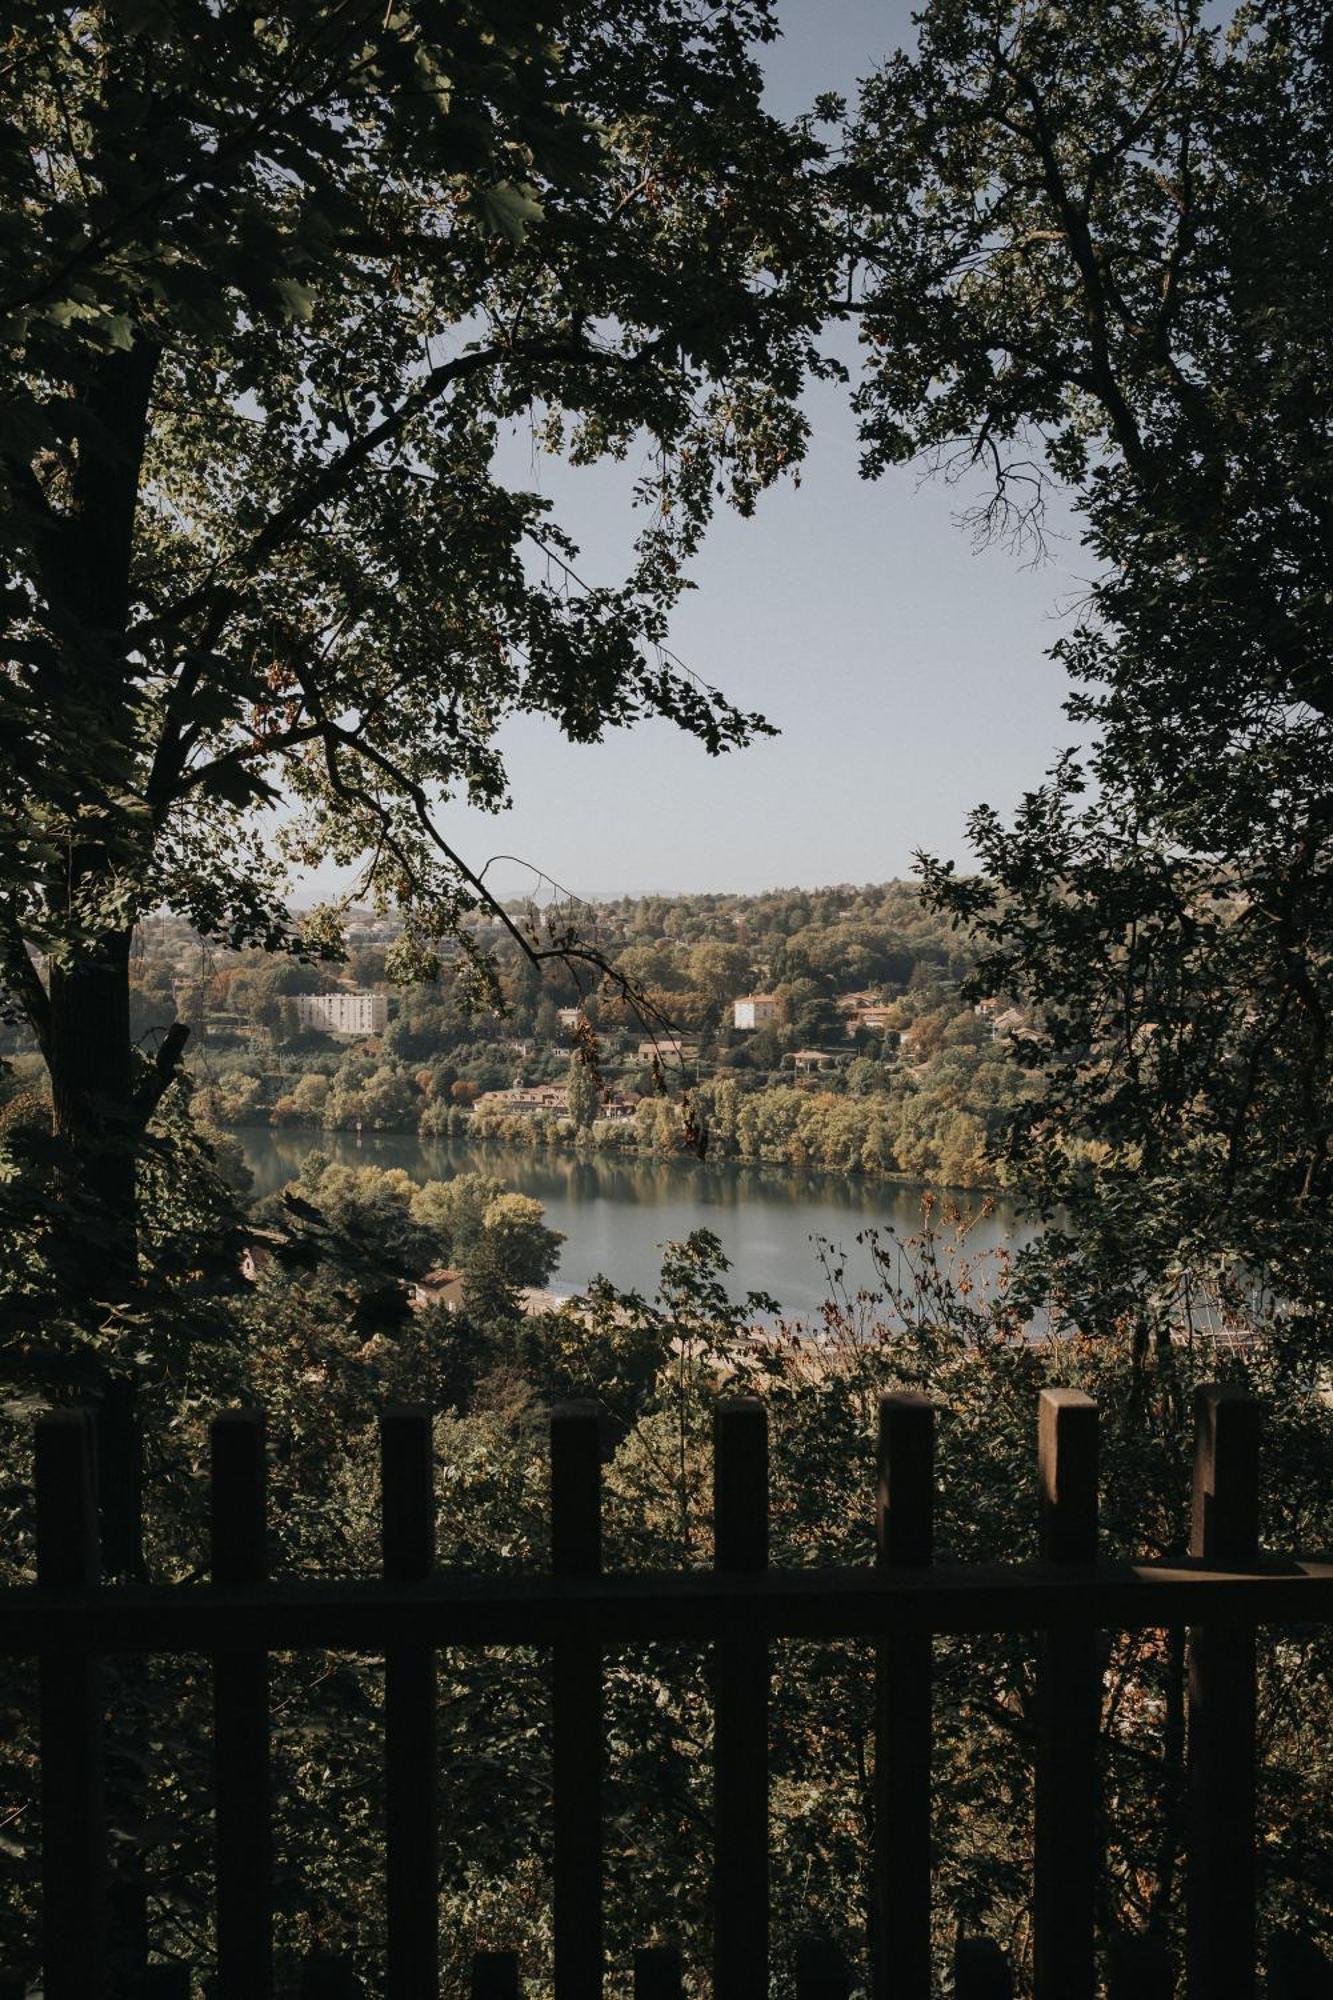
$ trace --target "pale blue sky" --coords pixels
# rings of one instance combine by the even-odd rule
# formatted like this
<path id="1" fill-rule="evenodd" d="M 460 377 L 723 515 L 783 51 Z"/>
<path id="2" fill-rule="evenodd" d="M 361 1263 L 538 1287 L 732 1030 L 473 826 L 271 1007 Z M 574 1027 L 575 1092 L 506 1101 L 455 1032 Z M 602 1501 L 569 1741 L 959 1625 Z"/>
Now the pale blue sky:
<path id="1" fill-rule="evenodd" d="M 906 874 L 918 846 L 966 859 L 963 819 L 979 800 L 1008 808 L 1069 738 L 1058 672 L 1044 656 L 1082 590 L 1088 562 L 1071 537 L 1035 572 L 999 547 L 976 553 L 955 520 L 961 497 L 904 469 L 872 485 L 861 481 L 846 389 L 821 384 L 809 398 L 814 435 L 800 484 L 767 494 L 750 522 L 719 515 L 672 628 L 673 651 L 742 707 L 765 712 L 782 736 L 717 760 L 664 724 L 646 725 L 588 748 L 565 745 L 554 726 L 524 718 L 502 735 L 516 805 L 498 817 L 451 807 L 441 821 L 449 837 L 475 866 L 499 852 L 523 855 L 579 896 L 865 882 Z M 861 0 L 781 0 L 784 38 L 768 58 L 774 108 L 794 114 L 826 88 L 852 92 L 857 78 L 911 31 L 908 7 Z M 533 460 L 527 440 L 515 440 L 515 474 L 553 496 L 560 520 L 582 545 L 581 574 L 611 580 L 630 534 L 622 478 Z M 504 895 L 525 893 L 530 878 L 505 866 L 491 876 Z"/>

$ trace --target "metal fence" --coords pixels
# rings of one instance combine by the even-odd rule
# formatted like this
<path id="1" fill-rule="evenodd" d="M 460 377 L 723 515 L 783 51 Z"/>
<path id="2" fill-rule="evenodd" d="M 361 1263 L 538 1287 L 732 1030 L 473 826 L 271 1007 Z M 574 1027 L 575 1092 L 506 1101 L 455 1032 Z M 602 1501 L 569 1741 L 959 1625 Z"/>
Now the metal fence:
<path id="1" fill-rule="evenodd" d="M 857 1638 L 873 1643 L 875 1686 L 874 1926 L 868 1966 L 851 1966 L 813 1939 L 797 1954 L 797 1993 L 923 2000 L 931 1993 L 932 1638 L 939 1633 L 1032 1633 L 1038 1642 L 1032 1907 L 1037 2000 L 1092 2000 L 1102 1981 L 1117 2000 L 1177 1993 L 1177 1974 L 1162 1943 L 1146 1937 L 1097 1938 L 1100 1630 L 1189 1626 L 1188 1851 L 1184 1988 L 1189 2000 L 1250 2000 L 1257 1992 L 1255 1809 L 1255 1626 L 1333 1621 L 1333 1565 L 1258 1552 L 1258 1405 L 1236 1388 L 1199 1391 L 1189 1557 L 1136 1564 L 1098 1560 L 1097 1407 L 1077 1391 L 1045 1390 L 1038 1411 L 1039 1562 L 962 1566 L 933 1560 L 934 1410 L 923 1397 L 893 1393 L 881 1401 L 875 1567 L 778 1570 L 768 1565 L 769 1472 L 765 1409 L 755 1400 L 721 1402 L 715 1416 L 713 1570 L 605 1574 L 601 1558 L 601 1441 L 596 1407 L 569 1405 L 551 1417 L 551 1564 L 547 1574 L 483 1576 L 437 1569 L 430 1413 L 396 1408 L 382 1418 L 383 1574 L 351 1582 L 268 1577 L 263 1412 L 225 1413 L 211 1428 L 211 1582 L 161 1586 L 100 1583 L 92 1427 L 80 1413 L 50 1415 L 36 1431 L 37 1583 L 0 1590 L 0 1653 L 38 1658 L 43 1849 L 41 1952 L 44 2000 L 94 2000 L 106 1990 L 108 1875 L 100 1661 L 112 1653 L 212 1658 L 215 1963 L 196 1972 L 217 2000 L 262 2000 L 274 1991 L 269 1655 L 307 1647 L 384 1657 L 386 1955 L 378 1990 L 394 2000 L 439 1994 L 436 1649 L 516 1645 L 549 1650 L 552 1676 L 554 1992 L 562 2000 L 603 1993 L 603 1648 L 664 1639 L 714 1647 L 713 1963 L 684 1969 L 674 1947 L 658 1945 L 635 1955 L 634 1994 L 666 1997 L 707 1972 L 717 2000 L 758 2000 L 770 1992 L 767 1702 L 773 1641 Z M 1009 1994 L 1012 1973 L 993 1941 L 962 1938 L 952 1966 L 957 2000 Z M 1270 1955 L 1269 1994 L 1333 1993 L 1333 1974 L 1319 1953 L 1288 1940 Z M 517 1994 L 521 1970 L 511 1954 L 480 1954 L 469 1970 L 474 1995 Z M 300 1975 L 303 1996 L 360 1992 L 346 1963 L 321 1960 Z M 190 1967 L 148 1965 L 141 1989 L 163 2000 L 193 1991 Z"/>

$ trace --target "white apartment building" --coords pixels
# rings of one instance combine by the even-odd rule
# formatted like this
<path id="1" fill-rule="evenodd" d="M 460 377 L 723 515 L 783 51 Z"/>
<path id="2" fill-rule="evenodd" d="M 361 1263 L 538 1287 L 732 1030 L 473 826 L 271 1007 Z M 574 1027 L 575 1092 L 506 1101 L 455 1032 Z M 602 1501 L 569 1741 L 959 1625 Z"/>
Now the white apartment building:
<path id="1" fill-rule="evenodd" d="M 362 992 L 340 992 L 294 996 L 301 1028 L 335 1034 L 358 1035 L 377 1035 L 384 1032 L 388 1021 L 388 999 L 385 995 Z"/>
<path id="2" fill-rule="evenodd" d="M 752 994 L 739 997 L 733 1002 L 733 1024 L 736 1029 L 752 1030 L 769 1025 L 778 1018 L 779 1003 L 773 994 Z"/>

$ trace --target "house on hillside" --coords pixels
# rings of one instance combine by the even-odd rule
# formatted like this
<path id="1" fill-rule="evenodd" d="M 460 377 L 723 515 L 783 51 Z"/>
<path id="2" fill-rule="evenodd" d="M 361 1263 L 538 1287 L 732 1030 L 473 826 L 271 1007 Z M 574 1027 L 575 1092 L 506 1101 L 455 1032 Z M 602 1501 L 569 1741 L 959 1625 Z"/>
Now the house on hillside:
<path id="1" fill-rule="evenodd" d="M 773 994 L 751 994 L 735 998 L 733 1005 L 733 1027 L 739 1030 L 755 1030 L 775 1023 L 779 1014 L 779 1002 Z"/>
<path id="2" fill-rule="evenodd" d="M 451 1313 L 460 1310 L 463 1298 L 463 1273 L 454 1267 L 438 1267 L 427 1272 L 412 1286 L 409 1296 L 410 1309 L 417 1313 L 433 1305 L 441 1305 Z"/>
<path id="3" fill-rule="evenodd" d="M 792 1056 L 793 1068 L 798 1075 L 832 1071 L 839 1068 L 843 1059 L 839 1055 L 822 1050 L 806 1048 L 795 1051 Z"/>
<path id="4" fill-rule="evenodd" d="M 565 1086 L 547 1085 L 517 1085 L 510 1088 L 484 1092 L 475 1101 L 474 1109 L 529 1115 L 553 1113 L 564 1114 L 568 1108 L 568 1092 Z"/>
<path id="5" fill-rule="evenodd" d="M 557 1020 L 562 1030 L 572 1033 L 584 1017 L 581 1006 L 561 1008 L 557 1010 Z"/>
<path id="6" fill-rule="evenodd" d="M 649 1063 L 656 1057 L 665 1063 L 671 1061 L 679 1062 L 696 1059 L 699 1052 L 698 1042 L 688 1042 L 678 1036 L 662 1035 L 654 1039 L 641 1041 L 637 1048 L 637 1055 L 640 1062 Z"/>
<path id="7" fill-rule="evenodd" d="M 853 1037 L 859 1032 L 884 1033 L 889 1023 L 890 1007 L 888 1003 L 873 1002 L 859 1005 L 845 1011 L 846 1031 L 849 1037 Z"/>

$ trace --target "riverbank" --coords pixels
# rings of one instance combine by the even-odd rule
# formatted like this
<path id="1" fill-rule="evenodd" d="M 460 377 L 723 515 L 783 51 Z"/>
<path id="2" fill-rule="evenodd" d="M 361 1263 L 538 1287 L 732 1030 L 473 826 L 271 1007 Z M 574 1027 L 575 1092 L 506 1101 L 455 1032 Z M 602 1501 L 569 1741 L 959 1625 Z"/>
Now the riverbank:
<path id="1" fill-rule="evenodd" d="M 678 1165 L 687 1170 L 724 1168 L 782 1175 L 796 1173 L 809 1176 L 915 1189 L 926 1188 L 936 1196 L 972 1203 L 1006 1199 L 1000 1184 L 988 1181 L 948 1182 L 887 1167 L 873 1168 L 858 1164 L 830 1165 L 820 1161 L 707 1152 L 702 1156 L 679 1144 L 666 1151 L 656 1146 L 581 1140 L 571 1134 L 555 1135 L 543 1128 L 537 1136 L 521 1135 L 509 1127 L 521 1121 L 505 1121 L 504 1129 L 474 1127 L 470 1120 L 462 1120 L 444 1132 L 424 1133 L 412 1127 L 367 1129 L 363 1127 L 327 1128 L 321 1125 L 285 1121 L 277 1126 L 236 1126 L 224 1128 L 243 1144 L 247 1134 L 268 1133 L 276 1140 L 301 1140 L 304 1151 L 327 1150 L 333 1141 L 362 1145 L 395 1140 L 424 1147 L 458 1144 L 477 1149 L 516 1150 L 576 1159 L 603 1159 Z"/>

